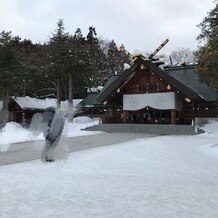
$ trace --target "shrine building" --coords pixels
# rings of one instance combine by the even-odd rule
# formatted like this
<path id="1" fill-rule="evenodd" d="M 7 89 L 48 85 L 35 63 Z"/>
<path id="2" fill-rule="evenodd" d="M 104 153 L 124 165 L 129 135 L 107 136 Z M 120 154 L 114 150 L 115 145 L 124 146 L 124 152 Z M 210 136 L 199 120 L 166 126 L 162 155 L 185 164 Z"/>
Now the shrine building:
<path id="1" fill-rule="evenodd" d="M 189 124 L 197 117 L 218 117 L 218 93 L 205 84 L 200 82 L 198 76 L 194 71 L 194 65 L 174 66 L 164 69 L 160 68 L 156 64 L 140 55 L 133 61 L 133 63 L 130 68 L 121 73 L 111 76 L 101 91 L 89 96 L 81 102 L 80 106 L 82 110 L 100 114 L 103 123 L 147 123 L 180 124 Z"/>

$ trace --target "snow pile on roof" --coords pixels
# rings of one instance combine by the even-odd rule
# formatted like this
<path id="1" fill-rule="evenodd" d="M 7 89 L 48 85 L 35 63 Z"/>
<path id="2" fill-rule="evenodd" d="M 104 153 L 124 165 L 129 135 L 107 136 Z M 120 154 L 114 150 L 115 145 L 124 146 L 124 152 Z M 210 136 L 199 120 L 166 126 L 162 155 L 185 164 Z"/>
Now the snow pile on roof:
<path id="1" fill-rule="evenodd" d="M 96 86 L 98 87 L 87 88 L 87 93 L 99 93 L 103 88 L 103 86 Z"/>
<path id="2" fill-rule="evenodd" d="M 35 109 L 44 110 L 49 107 L 53 107 L 56 108 L 57 106 L 57 99 L 50 98 L 42 99 L 32 98 L 27 96 L 25 97 L 15 97 L 14 99 L 21 108 L 26 109 Z M 64 111 L 68 111 L 68 102 L 67 100 L 65 101 L 61 101 L 61 110 Z M 74 99 L 73 102 L 73 107 L 74 107 L 82 101 L 82 99 Z"/>
<path id="3" fill-rule="evenodd" d="M 26 109 L 46 109 L 48 107 L 55 107 L 56 109 L 56 99 L 40 99 L 32 98 L 27 96 L 25 97 L 15 97 L 14 99 L 21 108 Z"/>
<path id="4" fill-rule="evenodd" d="M 130 65 L 126 63 L 125 62 L 123 67 L 125 71 L 126 70 L 130 68 Z"/>

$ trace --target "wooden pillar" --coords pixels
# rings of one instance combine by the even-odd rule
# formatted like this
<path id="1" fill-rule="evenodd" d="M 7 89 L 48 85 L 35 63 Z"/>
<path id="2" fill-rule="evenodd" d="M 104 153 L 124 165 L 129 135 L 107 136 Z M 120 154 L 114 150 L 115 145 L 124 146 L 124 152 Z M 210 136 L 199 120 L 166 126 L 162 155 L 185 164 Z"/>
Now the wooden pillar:
<path id="1" fill-rule="evenodd" d="M 125 110 L 123 110 L 123 123 L 127 123 L 129 115 L 129 111 Z"/>
<path id="2" fill-rule="evenodd" d="M 23 126 L 25 123 L 25 114 L 26 113 L 22 112 L 22 122 Z"/>
<path id="3" fill-rule="evenodd" d="M 171 124 L 176 124 L 176 111 L 177 110 L 173 109 L 171 111 Z"/>

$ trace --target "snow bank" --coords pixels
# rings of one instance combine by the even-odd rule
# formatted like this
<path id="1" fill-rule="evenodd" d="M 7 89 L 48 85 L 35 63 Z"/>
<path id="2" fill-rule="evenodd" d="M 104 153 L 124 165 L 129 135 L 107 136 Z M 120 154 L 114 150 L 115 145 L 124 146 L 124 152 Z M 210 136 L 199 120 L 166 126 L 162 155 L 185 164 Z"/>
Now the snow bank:
<path id="1" fill-rule="evenodd" d="M 203 152 L 209 155 L 210 156 L 212 155 L 213 157 L 218 158 L 218 122 L 214 120 L 209 120 L 207 124 L 204 124 L 204 126 L 200 128 L 202 129 L 206 132 L 205 133 L 200 135 L 202 139 L 206 138 L 210 138 L 214 140 L 212 141 L 214 142 L 206 144 L 201 148 L 202 152 Z"/>
<path id="2" fill-rule="evenodd" d="M 85 131 L 84 129 L 89 127 L 92 126 L 97 125 L 99 124 L 99 120 L 94 121 L 94 120 L 88 117 L 84 116 L 80 116 L 73 119 L 73 123 L 69 123 L 68 126 L 68 137 L 74 137 L 76 136 L 91 135 L 103 133 L 99 131 Z"/>
<path id="3" fill-rule="evenodd" d="M 94 120 L 89 117 L 85 116 L 80 116 L 78 117 L 77 117 L 73 119 L 73 123 L 77 123 L 81 124 L 92 123 L 93 121 Z"/>
<path id="4" fill-rule="evenodd" d="M 19 124 L 15 122 L 8 122 L 4 128 L 0 130 L 0 151 L 4 152 L 8 149 L 10 144 L 13 143 L 32 141 L 44 140 L 43 134 L 42 132 L 37 135 L 34 134 L 34 132 L 30 132 L 29 130 L 24 128 Z M 66 121 L 67 128 L 65 125 L 65 129 L 68 131 L 66 135 L 69 137 L 98 134 L 102 132 L 87 131 L 83 130 L 81 130 L 90 126 L 97 125 L 98 125 L 99 121 L 93 121 L 93 119 L 86 117 L 77 117 L 79 118 L 75 118 L 76 123 L 67 123 Z"/>
<path id="5" fill-rule="evenodd" d="M 209 120 L 207 124 L 206 124 L 202 127 L 200 128 L 206 132 L 206 134 L 218 135 L 218 122 L 213 120 Z"/>
<path id="6" fill-rule="evenodd" d="M 21 142 L 30 141 L 34 139 L 34 137 L 31 133 L 31 132 L 26 129 L 23 128 L 20 124 L 13 122 L 8 122 L 5 127 L 1 130 L 0 135 L 0 145 L 6 145 L 8 144 Z M 38 138 L 36 139 L 40 139 L 42 138 Z"/>

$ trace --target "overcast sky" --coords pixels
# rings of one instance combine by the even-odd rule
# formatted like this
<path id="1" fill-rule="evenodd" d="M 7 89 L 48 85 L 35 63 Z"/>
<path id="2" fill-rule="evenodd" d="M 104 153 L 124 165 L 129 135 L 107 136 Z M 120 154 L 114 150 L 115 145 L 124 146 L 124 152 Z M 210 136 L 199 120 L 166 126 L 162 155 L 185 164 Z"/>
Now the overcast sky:
<path id="1" fill-rule="evenodd" d="M 89 26 L 95 26 L 99 37 L 111 40 L 113 38 L 118 45 L 123 43 L 127 49 L 131 52 L 135 50 L 146 51 L 153 51 L 165 38 L 170 37 L 170 41 L 160 53 L 168 53 L 174 49 L 181 47 L 195 49 L 197 46 L 196 38 L 200 31 L 196 26 L 203 20 L 209 10 L 214 7 L 213 0 L 0 0 L 0 30 L 12 31 L 13 35 L 18 35 L 24 38 L 28 38 L 36 42 L 46 42 L 56 26 L 58 19 L 64 19 L 65 26 L 67 31 L 73 34 L 79 26 L 82 30 L 83 34 L 86 35 Z"/>

